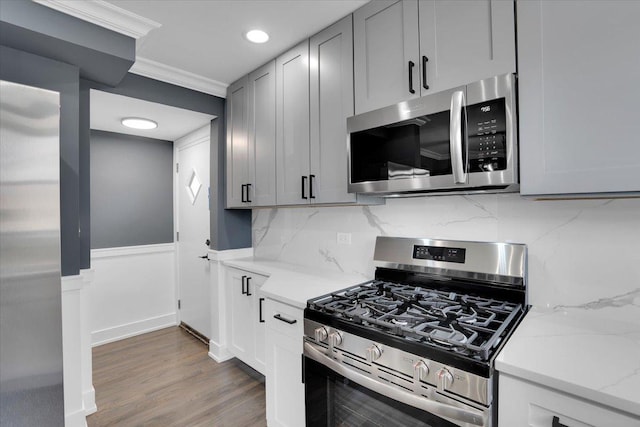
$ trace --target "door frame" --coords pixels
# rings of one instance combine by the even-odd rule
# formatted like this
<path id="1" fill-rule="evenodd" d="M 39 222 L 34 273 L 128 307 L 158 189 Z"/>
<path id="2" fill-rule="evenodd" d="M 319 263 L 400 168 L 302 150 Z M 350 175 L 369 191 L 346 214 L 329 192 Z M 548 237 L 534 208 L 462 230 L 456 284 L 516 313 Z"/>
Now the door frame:
<path id="1" fill-rule="evenodd" d="M 176 322 L 179 326 L 181 322 L 181 312 L 178 307 L 178 303 L 181 294 L 180 271 L 179 257 L 180 253 L 179 242 L 177 238 L 179 231 L 179 214 L 178 197 L 179 193 L 178 168 L 179 152 L 185 149 L 209 140 L 210 144 L 211 130 L 211 123 L 208 124 L 187 134 L 174 141 L 173 148 L 173 203 L 174 225 L 174 236 L 175 253 L 174 257 L 175 269 L 175 278 L 174 305 L 176 313 Z M 210 159 L 208 159 L 209 163 L 209 182 L 206 183 L 206 188 L 208 192 L 210 191 L 211 175 L 212 171 L 211 168 Z M 210 229 L 208 239 L 212 238 Z M 209 144 L 210 151 L 211 147 Z"/>

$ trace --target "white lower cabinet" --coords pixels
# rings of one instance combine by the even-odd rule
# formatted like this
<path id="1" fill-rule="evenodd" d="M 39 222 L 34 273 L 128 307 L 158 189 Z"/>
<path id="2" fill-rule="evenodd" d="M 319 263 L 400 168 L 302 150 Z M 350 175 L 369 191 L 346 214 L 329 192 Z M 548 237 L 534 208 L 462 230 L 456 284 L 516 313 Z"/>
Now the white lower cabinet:
<path id="1" fill-rule="evenodd" d="M 499 402 L 498 409 L 500 426 L 558 427 L 640 427 L 640 419 L 631 416 L 569 394 L 552 389 L 521 379 L 501 373 L 499 379 Z"/>
<path id="2" fill-rule="evenodd" d="M 262 374 L 265 375 L 265 323 L 263 315 L 264 301 L 260 289 L 268 277 L 232 267 L 226 267 L 227 299 L 227 305 L 231 312 L 227 322 L 227 329 L 229 340 L 229 352 Z"/>
<path id="3" fill-rule="evenodd" d="M 305 414 L 304 385 L 302 381 L 303 316 L 303 310 L 266 298 L 264 309 L 266 324 L 266 397 L 267 423 L 269 427 L 299 427 L 305 425 Z"/>

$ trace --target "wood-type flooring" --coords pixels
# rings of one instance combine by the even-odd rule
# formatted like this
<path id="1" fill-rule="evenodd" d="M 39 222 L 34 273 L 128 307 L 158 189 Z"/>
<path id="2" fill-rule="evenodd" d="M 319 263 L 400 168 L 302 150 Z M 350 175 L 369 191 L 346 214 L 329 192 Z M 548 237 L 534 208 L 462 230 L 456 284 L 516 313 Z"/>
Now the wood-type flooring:
<path id="1" fill-rule="evenodd" d="M 98 411 L 87 418 L 88 427 L 119 426 L 169 426 L 266 427 L 264 377 L 235 359 L 220 364 L 209 358 L 206 346 L 188 333 L 177 327 L 172 327 L 93 348 L 93 383 L 95 388 Z"/>

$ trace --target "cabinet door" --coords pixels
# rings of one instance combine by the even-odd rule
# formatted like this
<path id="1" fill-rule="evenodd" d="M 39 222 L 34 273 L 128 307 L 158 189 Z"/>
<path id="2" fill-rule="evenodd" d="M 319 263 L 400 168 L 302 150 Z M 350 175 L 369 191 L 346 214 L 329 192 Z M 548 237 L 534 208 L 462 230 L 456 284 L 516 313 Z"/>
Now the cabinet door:
<path id="1" fill-rule="evenodd" d="M 586 2 L 564 1 L 521 1 L 517 3 L 518 27 L 519 93 L 521 192 L 528 195 L 571 194 L 640 191 L 640 145 L 638 141 L 640 122 L 637 117 L 638 81 L 640 74 L 640 26 L 637 21 L 640 14 L 640 1 L 590 1 Z"/>
<path id="2" fill-rule="evenodd" d="M 353 52 L 352 17 L 350 15 L 316 35 L 310 39 L 310 110 L 310 164 L 311 168 L 310 185 L 314 203 L 338 203 L 355 201 L 355 194 L 347 193 L 348 171 L 346 118 L 354 114 L 353 97 Z"/>
<path id="3" fill-rule="evenodd" d="M 266 384 L 267 422 L 270 427 L 296 427 L 305 425 L 305 408 L 304 385 L 302 381 L 302 333 L 303 313 L 301 309 L 295 308 L 267 298 L 265 306 L 265 312 L 267 324 Z M 285 321 L 273 317 L 277 315 Z"/>
<path id="4" fill-rule="evenodd" d="M 354 36 L 354 70 L 355 92 L 355 114 L 383 107 L 405 100 L 420 96 L 419 65 L 418 61 L 419 47 L 418 24 L 418 9 L 417 0 L 391 1 L 371 1 L 353 13 Z"/>
<path id="5" fill-rule="evenodd" d="M 249 283 L 250 293 L 252 294 L 253 300 L 254 330 L 253 338 L 254 342 L 253 349 L 254 369 L 264 374 L 266 369 L 266 326 L 264 310 L 265 299 L 261 292 L 261 288 L 266 278 L 258 275 L 252 274 Z"/>
<path id="6" fill-rule="evenodd" d="M 309 68 L 309 45 L 307 40 L 276 59 L 276 131 L 277 205 L 284 205 L 309 203 Z"/>
<path id="7" fill-rule="evenodd" d="M 227 293 L 229 296 L 229 304 L 231 313 L 229 324 L 229 349 L 232 354 L 248 364 L 253 355 L 254 349 L 254 302 L 250 295 L 248 296 L 246 290 L 246 279 L 251 275 L 248 272 L 228 267 L 226 276 L 227 278 Z"/>
<path id="8" fill-rule="evenodd" d="M 251 182 L 250 173 L 251 154 L 249 145 L 248 130 L 248 80 L 246 76 L 227 87 L 227 105 L 226 109 L 227 121 L 227 155 L 226 159 L 227 171 L 227 207 L 243 207 L 247 205 L 244 194 L 245 185 Z"/>
<path id="9" fill-rule="evenodd" d="M 501 74 L 516 72 L 515 55 L 515 32 L 514 3 L 510 0 L 443 1 L 439 0 L 419 0 L 419 11 L 421 90 L 422 95 L 437 92 Z"/>
<path id="10" fill-rule="evenodd" d="M 275 125 L 276 121 L 275 114 L 275 60 L 249 74 L 248 80 L 249 86 L 248 118 L 250 155 L 251 163 L 249 167 L 253 174 L 253 178 L 248 189 L 248 198 L 251 202 L 251 206 L 265 206 L 276 205 L 276 172 Z"/>

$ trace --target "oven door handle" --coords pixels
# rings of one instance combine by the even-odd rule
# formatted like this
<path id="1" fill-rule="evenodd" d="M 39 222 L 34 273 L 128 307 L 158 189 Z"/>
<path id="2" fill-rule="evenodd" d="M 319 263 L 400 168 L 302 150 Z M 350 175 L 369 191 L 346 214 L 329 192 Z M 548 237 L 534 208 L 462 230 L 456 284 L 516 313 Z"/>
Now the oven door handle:
<path id="1" fill-rule="evenodd" d="M 423 410 L 432 414 L 453 420 L 462 422 L 477 426 L 485 426 L 487 421 L 486 417 L 481 411 L 461 408 L 438 402 L 403 391 L 396 388 L 380 382 L 347 368 L 326 355 L 321 351 L 316 348 L 309 342 L 304 342 L 304 355 L 327 367 L 338 374 L 370 390 L 410 406 Z"/>

